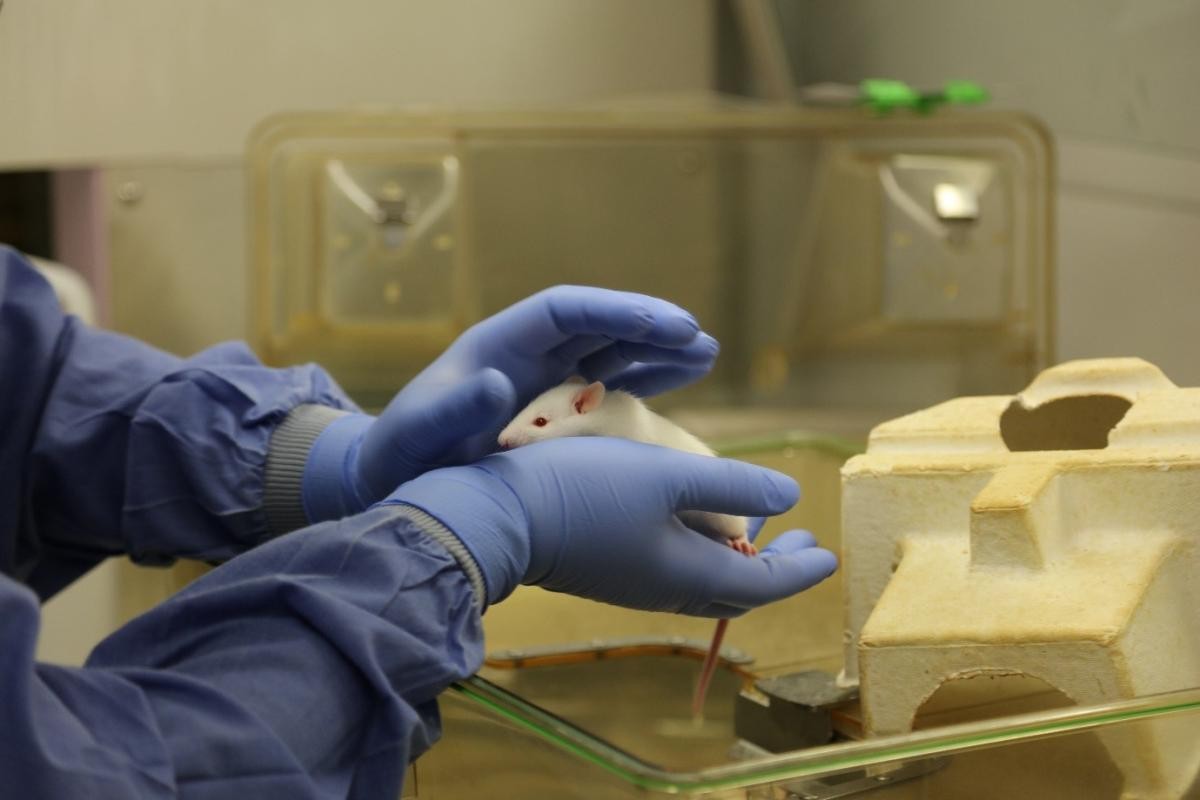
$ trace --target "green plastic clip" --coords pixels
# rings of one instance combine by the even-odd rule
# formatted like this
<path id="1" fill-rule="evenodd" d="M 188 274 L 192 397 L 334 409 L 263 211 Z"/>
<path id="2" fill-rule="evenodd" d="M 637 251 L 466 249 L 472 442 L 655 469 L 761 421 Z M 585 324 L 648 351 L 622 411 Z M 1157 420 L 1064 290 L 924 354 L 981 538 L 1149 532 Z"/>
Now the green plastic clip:
<path id="1" fill-rule="evenodd" d="M 861 100 L 878 113 L 887 113 L 897 108 L 907 107 L 911 108 L 916 107 L 920 100 L 920 94 L 902 81 L 880 79 L 866 79 L 860 84 Z"/>
<path id="2" fill-rule="evenodd" d="M 927 114 L 944 104 L 963 105 L 973 105 L 985 102 L 990 98 L 987 91 L 976 82 L 960 80 L 948 81 L 940 91 L 921 92 L 901 81 L 882 79 L 867 79 L 860 84 L 860 101 L 879 114 L 886 114 L 898 108 L 908 108 L 918 113 Z"/>
<path id="3" fill-rule="evenodd" d="M 975 82 L 962 80 L 954 80 L 946 83 L 942 92 L 945 102 L 960 105 L 970 105 L 981 104 L 988 101 L 989 97 L 988 92 L 981 86 Z"/>

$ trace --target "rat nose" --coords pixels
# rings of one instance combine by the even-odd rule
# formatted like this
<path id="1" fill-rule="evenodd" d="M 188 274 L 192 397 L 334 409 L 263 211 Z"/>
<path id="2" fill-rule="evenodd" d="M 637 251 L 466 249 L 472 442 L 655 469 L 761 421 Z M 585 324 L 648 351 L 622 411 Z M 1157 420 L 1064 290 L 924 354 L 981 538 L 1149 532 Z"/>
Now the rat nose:
<path id="1" fill-rule="evenodd" d="M 502 438 L 499 442 L 500 449 L 506 451 L 511 449 L 512 445 L 510 441 Z"/>

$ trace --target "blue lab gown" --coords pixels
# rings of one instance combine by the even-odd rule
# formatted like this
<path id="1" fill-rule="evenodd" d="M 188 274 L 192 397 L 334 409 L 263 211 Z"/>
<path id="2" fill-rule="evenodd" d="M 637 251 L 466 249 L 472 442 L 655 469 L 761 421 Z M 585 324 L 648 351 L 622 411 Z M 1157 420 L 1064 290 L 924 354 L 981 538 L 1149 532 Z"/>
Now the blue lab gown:
<path id="1" fill-rule="evenodd" d="M 222 345 L 185 361 L 62 315 L 47 283 L 15 251 L 0 250 L 0 527 L 0 796 L 27 798 L 395 798 L 407 763 L 431 745 L 439 733 L 435 698 L 446 685 L 477 670 L 483 655 L 477 594 L 457 560 L 393 506 L 273 538 L 263 510 L 264 468 L 276 425 L 300 404 L 351 407 L 327 374 L 314 367 L 267 370 L 241 345 Z M 106 557 L 123 553 L 145 563 L 167 563 L 176 556 L 230 561 L 104 640 L 80 669 L 36 662 L 39 603 Z"/>

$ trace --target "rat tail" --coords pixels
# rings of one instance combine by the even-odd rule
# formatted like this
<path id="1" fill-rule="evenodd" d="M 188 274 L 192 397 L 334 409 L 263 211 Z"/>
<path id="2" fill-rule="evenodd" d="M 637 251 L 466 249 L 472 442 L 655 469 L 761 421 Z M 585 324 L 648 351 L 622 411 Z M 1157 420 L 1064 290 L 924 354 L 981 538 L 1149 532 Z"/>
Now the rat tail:
<path id="1" fill-rule="evenodd" d="M 717 623 L 713 638 L 703 664 L 699 680 L 692 701 L 692 712 L 693 718 L 701 718 L 709 689 L 719 658 L 720 649 L 728 624 L 728 619 L 721 619 Z"/>

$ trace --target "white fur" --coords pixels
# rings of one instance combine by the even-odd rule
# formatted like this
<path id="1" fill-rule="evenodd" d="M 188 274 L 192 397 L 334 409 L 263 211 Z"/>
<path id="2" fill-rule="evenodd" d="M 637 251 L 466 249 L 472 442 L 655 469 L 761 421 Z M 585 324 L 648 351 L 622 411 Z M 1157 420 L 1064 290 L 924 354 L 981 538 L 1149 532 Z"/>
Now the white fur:
<path id="1" fill-rule="evenodd" d="M 575 399 L 588 385 L 580 379 L 572 379 L 543 393 L 515 416 L 498 437 L 499 445 L 508 448 L 519 447 L 539 441 L 568 436 L 615 436 L 707 456 L 715 456 L 714 452 L 698 438 L 669 420 L 653 412 L 638 398 L 624 391 L 605 391 L 599 405 L 591 410 L 581 413 L 575 409 Z M 689 527 L 707 534 L 732 539 L 740 539 L 746 536 L 746 520 L 741 517 L 701 511 L 682 511 L 677 516 Z M 548 421 L 544 427 L 535 426 L 534 421 L 540 417 Z"/>
<path id="2" fill-rule="evenodd" d="M 538 441 L 567 436 L 615 436 L 711 457 L 716 454 L 697 437 L 647 408 L 637 397 L 622 391 L 604 391 L 598 406 L 582 413 L 575 408 L 576 398 L 588 385 L 580 379 L 572 379 L 538 396 L 510 422 L 499 435 L 499 444 L 504 448 L 518 447 Z M 735 549 L 752 548 L 746 539 L 747 521 L 742 517 L 702 511 L 680 511 L 676 516 L 689 528 L 714 537 L 727 539 Z M 698 716 L 702 713 L 708 688 L 718 660 L 719 647 L 729 620 L 720 620 L 705 659 L 692 703 L 693 714 Z M 534 426 L 534 420 L 543 416 L 547 423 L 541 427 Z"/>

